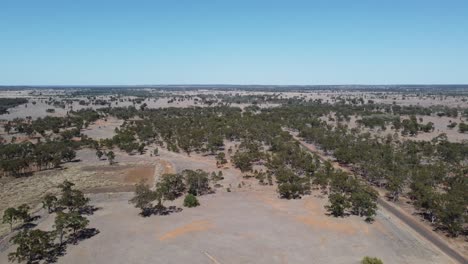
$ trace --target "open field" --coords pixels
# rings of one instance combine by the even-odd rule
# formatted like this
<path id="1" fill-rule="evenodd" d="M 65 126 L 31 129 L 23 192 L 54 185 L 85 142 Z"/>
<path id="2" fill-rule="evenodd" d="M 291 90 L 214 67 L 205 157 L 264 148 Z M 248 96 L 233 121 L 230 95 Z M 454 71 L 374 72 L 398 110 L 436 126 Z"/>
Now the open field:
<path id="1" fill-rule="evenodd" d="M 155 259 L 163 263 L 210 263 L 211 257 L 220 263 L 310 263 L 311 258 L 320 263 L 358 263 L 363 255 L 378 255 L 387 263 L 453 263 L 447 257 L 403 225 L 388 212 L 381 210 L 373 224 L 368 224 L 356 217 L 342 218 L 331 218 L 325 215 L 324 199 L 312 196 L 297 200 L 278 200 L 273 188 L 256 191 L 235 188 L 230 194 L 221 189 L 215 194 L 205 196 L 200 199 L 202 206 L 166 216 L 143 218 L 138 215 L 138 211 L 126 202 L 132 195 L 128 193 L 96 194 L 91 195 L 93 204 L 100 208 L 91 218 L 90 226 L 100 229 L 100 234 L 75 246 L 70 246 L 67 253 L 58 263 L 146 263 Z M 48 217 L 37 227 L 49 230 L 52 226 L 52 217 Z M 4 262 L 7 251 L 0 254 L 0 260 Z M 181 207 L 181 200 L 176 200 L 173 204 Z M 337 256 L 334 252 L 341 252 Z"/>

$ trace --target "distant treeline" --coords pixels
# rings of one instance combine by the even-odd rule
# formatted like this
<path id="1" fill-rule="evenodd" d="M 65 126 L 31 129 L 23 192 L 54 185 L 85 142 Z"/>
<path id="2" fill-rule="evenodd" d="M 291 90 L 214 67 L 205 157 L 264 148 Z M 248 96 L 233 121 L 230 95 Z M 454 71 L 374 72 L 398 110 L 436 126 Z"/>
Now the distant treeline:
<path id="1" fill-rule="evenodd" d="M 8 110 L 10 108 L 16 107 L 16 106 L 27 103 L 28 101 L 27 99 L 23 98 L 0 98 L 0 115 L 9 113 Z"/>
<path id="2" fill-rule="evenodd" d="M 341 92 L 346 91 L 361 92 L 396 92 L 403 93 L 407 92 L 414 93 L 449 94 L 468 93 L 468 85 L 461 84 L 459 85 L 252 85 L 218 84 L 192 84 L 188 85 L 160 85 L 110 86 L 21 86 L 0 86 L 0 90 L 15 90 L 38 89 L 73 90 L 78 91 L 85 91 L 93 93 L 111 94 L 122 93 L 127 93 L 124 91 L 143 91 L 149 89 L 160 91 L 186 91 L 209 90 L 232 91 L 251 91 L 276 92 L 329 91 L 337 91 Z"/>

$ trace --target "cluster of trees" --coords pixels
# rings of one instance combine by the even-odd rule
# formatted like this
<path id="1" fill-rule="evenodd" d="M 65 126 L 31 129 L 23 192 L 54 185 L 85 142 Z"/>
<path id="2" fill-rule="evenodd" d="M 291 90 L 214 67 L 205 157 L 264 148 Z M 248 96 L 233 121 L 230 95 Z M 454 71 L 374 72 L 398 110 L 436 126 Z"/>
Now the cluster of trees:
<path id="1" fill-rule="evenodd" d="M 466 169 L 463 165 L 468 156 L 468 148 L 466 144 L 448 142 L 446 136 L 442 135 L 429 142 L 415 141 L 401 141 L 396 137 L 389 136 L 383 138 L 375 137 L 339 126 L 335 128 L 318 124 L 312 119 L 310 123 L 305 120 L 301 123 L 292 120 L 295 126 L 306 141 L 314 143 L 322 147 L 322 149 L 334 155 L 339 162 L 351 164 L 358 173 L 371 184 L 387 189 L 391 200 L 396 201 L 402 195 L 407 195 L 412 199 L 416 206 L 424 211 L 429 210 L 423 215 L 430 219 L 437 227 L 446 230 L 452 235 L 456 236 L 461 233 L 467 220 L 467 214 L 465 209 L 468 205 L 467 195 L 459 195 L 451 182 L 455 182 L 458 188 L 468 188 L 466 180 L 461 180 L 466 173 Z M 430 181 L 418 195 L 405 192 L 420 185 L 423 179 Z M 425 192 L 430 190 L 430 194 L 437 194 L 439 201 L 438 205 L 431 200 L 427 201 Z M 417 204 L 423 204 L 431 209 L 420 208 Z M 437 174 L 430 177 L 428 171 Z M 438 180 L 430 180 L 431 177 Z"/>
<path id="2" fill-rule="evenodd" d="M 408 119 L 404 119 L 401 123 L 401 127 L 403 128 L 402 133 L 402 135 L 408 135 L 413 136 L 417 135 L 418 131 L 429 132 L 433 131 L 434 129 L 434 124 L 431 122 L 425 123 L 427 124 L 422 124 L 418 123 L 417 117 L 413 115 Z"/>
<path id="3" fill-rule="evenodd" d="M 7 133 L 13 132 L 24 133 L 30 136 L 36 133 L 45 136 L 45 141 L 40 140 L 34 144 L 28 141 L 17 143 L 0 143 L 0 171 L 5 176 L 20 176 L 45 169 L 58 167 L 63 162 L 69 162 L 74 160 L 76 156 L 76 149 L 85 146 L 97 147 L 97 142 L 80 133 L 80 129 L 84 124 L 88 124 L 99 118 L 100 114 L 91 109 L 84 109 L 73 113 L 65 117 L 47 117 L 34 120 L 30 118 L 23 119 L 17 118 L 8 122 L 4 126 Z M 51 131 L 56 135 L 53 137 L 46 134 L 47 131 Z M 80 141 L 73 141 L 73 137 L 80 137 Z"/>
<path id="4" fill-rule="evenodd" d="M 442 165 L 438 164 L 436 165 L 429 165 L 422 168 L 414 174 L 411 181 L 409 197 L 413 200 L 416 207 L 423 215 L 427 219 L 438 227 L 447 230 L 450 235 L 457 236 L 463 233 L 467 219 L 466 211 L 468 198 L 468 194 L 466 190 L 468 187 L 468 179 L 466 176 L 467 171 L 453 171 L 451 177 L 445 178 L 447 168 Z"/>
<path id="5" fill-rule="evenodd" d="M 326 208 L 334 217 L 341 217 L 350 213 L 361 217 L 365 217 L 365 220 L 369 222 L 373 221 L 377 208 L 376 202 L 379 194 L 372 188 L 347 174 L 340 171 L 336 172 L 332 171 L 329 183 L 329 188 L 330 192 L 329 197 L 329 204 Z"/>
<path id="6" fill-rule="evenodd" d="M 32 219 L 29 213 L 30 208 L 27 204 L 23 204 L 16 208 L 12 207 L 11 207 L 5 210 L 2 219 L 4 224 L 10 224 L 10 228 L 11 232 L 13 230 L 13 226 L 16 222 L 21 221 L 23 225 L 24 225 L 28 224 L 31 220 Z"/>
<path id="7" fill-rule="evenodd" d="M 144 152 L 146 145 L 145 143 L 139 143 L 135 135 L 134 131 L 126 129 L 115 129 L 116 133 L 117 134 L 110 139 L 102 139 L 99 144 L 104 147 L 111 148 L 115 146 L 119 147 L 122 150 L 130 154 L 137 150 L 141 154 Z"/>
<path id="8" fill-rule="evenodd" d="M 200 170 L 185 170 L 180 173 L 174 174 L 163 174 L 153 190 L 146 183 L 142 182 L 135 186 L 135 196 L 128 201 L 141 211 L 141 215 L 146 217 L 155 214 L 167 214 L 175 209 L 172 208 L 167 209 L 163 204 L 164 201 L 172 201 L 180 197 L 185 193 L 188 193 L 184 200 L 184 205 L 188 207 L 194 207 L 199 205 L 199 203 L 195 196 L 198 196 L 206 194 L 212 191 L 209 184 L 209 175 L 207 172 Z M 153 205 L 154 200 L 157 204 Z"/>
<path id="9" fill-rule="evenodd" d="M 64 181 L 59 187 L 61 190 L 60 198 L 48 193 L 43 200 L 43 207 L 47 209 L 49 213 L 55 213 L 54 230 L 50 231 L 45 231 L 37 229 L 33 229 L 24 225 L 10 240 L 16 246 L 16 250 L 9 254 L 9 261 L 33 263 L 43 260 L 54 261 L 59 255 L 63 255 L 64 250 L 67 243 L 75 243 L 79 240 L 96 234 L 98 231 L 94 229 L 87 229 L 89 221 L 84 215 L 89 213 L 94 209 L 88 205 L 89 199 L 84 196 L 82 192 L 73 188 L 74 184 L 68 181 Z M 12 226 L 14 222 L 20 219 L 24 222 L 30 222 L 32 219 L 28 212 L 29 208 L 26 204 L 16 208 L 9 208 L 5 210 L 3 218 L 4 223 L 8 223 Z"/>
<path id="10" fill-rule="evenodd" d="M 108 160 L 110 165 L 114 164 L 114 161 L 116 157 L 115 153 L 112 151 L 110 151 L 106 152 L 99 149 L 96 151 L 96 155 L 100 161 L 102 157 L 105 156 L 107 157 L 107 161 Z"/>
<path id="11" fill-rule="evenodd" d="M 148 145 L 154 143 L 173 151 L 195 152 L 216 155 L 219 163 L 223 160 L 224 140 L 234 142 L 239 146 L 231 156 L 232 163 L 244 172 L 254 172 L 255 165 L 266 165 L 269 171 L 254 174 L 260 179 L 275 178 L 280 196 L 284 198 L 297 198 L 310 192 L 314 186 L 321 186 L 329 191 L 332 214 L 339 215 L 353 213 L 371 219 L 375 203 L 375 194 L 362 182 L 354 180 L 343 188 L 338 188 L 334 182 L 335 172 L 329 174 L 314 155 L 306 154 L 283 128 L 295 129 L 306 141 L 317 145 L 326 153 L 334 155 L 339 162 L 350 164 L 357 174 L 369 184 L 387 189 L 390 200 L 397 201 L 401 195 L 408 195 L 407 191 L 420 171 L 437 162 L 448 169 L 439 176 L 440 180 L 431 186 L 435 193 L 446 194 L 450 192 L 449 182 L 456 177 L 457 171 L 463 172 L 463 165 L 468 156 L 468 148 L 466 144 L 449 142 L 444 134 L 431 141 L 401 141 L 397 135 L 384 137 L 372 136 L 357 129 L 350 129 L 339 123 L 334 126 L 328 125 L 319 118 L 334 112 L 337 119 L 346 119 L 353 114 L 371 116 L 377 113 L 414 115 L 434 112 L 435 110 L 422 107 L 411 107 L 392 105 L 367 104 L 361 105 L 338 104 L 332 105 L 319 102 L 305 102 L 297 104 L 265 109 L 250 107 L 244 109 L 222 106 L 208 107 L 152 109 L 138 110 L 131 108 L 113 108 L 108 110 L 108 114 L 129 117 L 110 144 L 118 145 L 122 142 Z M 452 214 L 464 217 L 450 217 L 438 216 L 435 224 L 456 236 L 459 232 L 450 231 L 449 224 L 455 224 L 460 227 L 466 222 L 466 212 L 462 212 L 456 204 L 468 205 L 463 196 L 442 195 L 443 207 Z M 417 131 L 432 129 L 432 124 L 421 125 L 415 117 L 411 117 L 399 125 L 410 134 Z M 364 204 L 367 209 L 363 210 L 360 204 Z M 421 198 L 414 197 L 414 202 Z"/>
<path id="12" fill-rule="evenodd" d="M 374 115 L 363 116 L 362 119 L 356 121 L 358 124 L 362 124 L 365 126 L 370 128 L 379 127 L 384 130 L 386 130 L 386 126 L 390 123 L 395 130 L 398 130 L 402 129 L 402 135 L 406 135 L 415 136 L 419 131 L 426 132 L 430 132 L 434 130 L 434 125 L 431 121 L 425 124 L 419 123 L 415 115 L 411 115 L 408 119 L 401 121 L 400 116 L 385 114 L 372 114 Z M 422 119 L 419 120 L 422 121 Z"/>
<path id="13" fill-rule="evenodd" d="M 362 124 L 367 127 L 371 128 L 378 127 L 385 130 L 386 128 L 387 123 L 400 124 L 400 118 L 399 116 L 384 114 L 377 114 L 379 115 L 375 115 L 363 116 L 362 119 L 356 121 L 358 124 Z"/>
<path id="14" fill-rule="evenodd" d="M 16 106 L 27 103 L 28 101 L 27 99 L 23 98 L 0 98 L 0 115 L 9 113 L 8 110 L 10 108 L 16 107 Z"/>
<path id="15" fill-rule="evenodd" d="M 244 172 L 251 172 L 254 164 L 267 164 L 268 172 L 257 174 L 261 178 L 276 178 L 280 197 L 291 199 L 310 193 L 316 170 L 321 166 L 318 158 L 301 149 L 288 133 L 282 130 L 282 119 L 290 113 L 272 113 L 255 108 L 251 108 L 243 113 L 237 108 L 214 107 L 212 108 L 194 108 L 186 109 L 174 108 L 155 110 L 148 110 L 136 112 L 140 120 L 127 120 L 123 126 L 117 131 L 117 136 L 112 139 L 112 143 L 120 144 L 125 141 L 127 145 L 149 144 L 155 142 L 159 144 L 165 143 L 168 149 L 174 151 L 184 150 L 189 155 L 192 151 L 199 152 L 214 153 L 224 149 L 224 140 L 239 142 L 239 147 L 231 157 L 233 164 Z M 140 185 L 139 190 L 143 197 L 156 197 L 155 195 L 151 196 L 147 186 Z M 153 207 L 150 202 L 140 206 L 144 215 L 150 213 Z M 218 164 L 226 163 L 224 152 L 222 151 L 217 154 Z M 125 108 L 110 109 L 110 114 L 123 115 Z M 318 178 L 315 182 L 325 181 L 324 185 L 327 185 L 329 181 Z M 375 199 L 371 199 L 369 207 L 375 206 Z M 313 105 L 314 109 L 322 111 L 318 105 Z M 373 214 L 372 209 L 368 209 L 370 218 Z M 264 149 L 264 145 L 269 146 L 268 150 Z M 134 112 L 131 108 L 128 112 Z M 364 213 L 358 213 L 364 217 Z"/>
<path id="16" fill-rule="evenodd" d="M 244 172 L 252 172 L 254 164 L 266 164 L 268 171 L 260 176 L 270 179 L 274 177 L 277 183 L 280 197 L 290 199 L 300 197 L 311 192 L 313 182 L 323 182 L 323 185 L 328 185 L 330 180 L 319 179 L 315 180 L 316 172 L 321 167 L 319 159 L 301 148 L 297 142 L 293 140 L 290 134 L 282 130 L 281 122 L 274 122 L 283 117 L 275 113 L 261 112 L 253 108 L 243 113 L 239 110 L 223 107 L 215 107 L 211 108 L 197 108 L 185 109 L 173 108 L 157 110 L 146 110 L 138 113 L 139 120 L 128 121 L 117 131 L 117 135 L 111 140 L 118 145 L 125 141 L 125 145 L 136 144 L 165 143 L 168 149 L 174 151 L 184 150 L 189 155 L 192 151 L 211 153 L 224 149 L 224 140 L 239 142 L 237 150 L 231 157 L 232 164 Z M 352 191 L 360 190 L 359 195 L 364 196 L 362 204 L 369 202 L 364 205 L 357 205 L 359 201 L 358 195 L 353 196 L 356 214 L 370 218 L 375 214 L 375 196 L 367 195 L 368 191 L 359 184 Z M 149 192 L 149 186 L 139 185 L 140 197 L 156 197 L 156 192 Z M 140 206 L 143 216 L 151 213 L 153 209 L 151 202 L 146 202 Z M 220 151 L 216 156 L 219 164 L 226 162 L 224 152 Z M 330 178 L 332 174 L 317 174 L 323 178 Z M 359 206 L 366 207 L 366 210 L 361 210 Z M 268 151 L 263 147 L 269 146 Z M 118 109 L 119 114 L 123 109 Z M 164 198 L 164 194 L 158 196 Z"/>
<path id="17" fill-rule="evenodd" d="M 79 147 L 80 143 L 73 142 L 51 141 L 34 144 L 27 142 L 15 144 L 14 143 L 4 144 L 0 144 L 0 170 L 4 176 L 13 176 L 18 177 L 35 171 L 58 167 L 63 162 L 69 162 L 75 159 L 76 155 L 75 149 Z"/>
<path id="18" fill-rule="evenodd" d="M 361 217 L 365 217 L 366 221 L 372 221 L 376 213 L 377 207 L 376 203 L 378 195 L 372 188 L 346 173 L 340 170 L 335 170 L 329 161 L 322 163 L 318 157 L 303 149 L 296 142 L 291 140 L 287 141 L 287 136 L 277 141 L 272 147 L 273 153 L 269 159 L 267 165 L 268 169 L 267 173 L 274 175 L 278 185 L 278 190 L 280 197 L 290 199 L 300 198 L 303 195 L 311 193 L 312 189 L 320 189 L 324 194 L 328 194 L 329 203 L 326 207 L 330 214 L 336 217 L 341 217 L 350 214 L 357 215 Z"/>
<path id="19" fill-rule="evenodd" d="M 468 131 L 468 124 L 462 123 L 460 123 L 459 126 L 459 131 L 460 133 L 464 133 Z"/>
<path id="20" fill-rule="evenodd" d="M 101 117 L 101 116 L 97 111 L 90 109 L 82 109 L 78 111 L 72 111 L 68 113 L 66 117 L 59 117 L 47 116 L 43 118 L 38 118 L 34 120 L 28 118 L 24 119 L 20 118 L 16 118 L 12 121 L 8 121 L 4 126 L 6 132 L 8 133 L 13 132 L 24 133 L 30 136 L 36 133 L 45 136 L 46 132 L 50 131 L 57 134 L 62 130 L 68 128 L 74 128 L 78 129 L 84 128 Z"/>

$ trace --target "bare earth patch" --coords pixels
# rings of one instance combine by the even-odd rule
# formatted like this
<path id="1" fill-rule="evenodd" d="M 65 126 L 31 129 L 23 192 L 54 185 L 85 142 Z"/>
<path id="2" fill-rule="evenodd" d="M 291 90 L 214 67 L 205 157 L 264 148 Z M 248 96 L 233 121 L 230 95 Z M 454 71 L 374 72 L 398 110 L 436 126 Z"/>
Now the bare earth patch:
<path id="1" fill-rule="evenodd" d="M 161 236 L 159 238 L 160 241 L 171 239 L 190 233 L 195 232 L 199 232 L 214 228 L 213 227 L 213 225 L 209 221 L 203 220 L 201 221 L 195 221 L 186 225 L 180 227 L 168 232 Z"/>

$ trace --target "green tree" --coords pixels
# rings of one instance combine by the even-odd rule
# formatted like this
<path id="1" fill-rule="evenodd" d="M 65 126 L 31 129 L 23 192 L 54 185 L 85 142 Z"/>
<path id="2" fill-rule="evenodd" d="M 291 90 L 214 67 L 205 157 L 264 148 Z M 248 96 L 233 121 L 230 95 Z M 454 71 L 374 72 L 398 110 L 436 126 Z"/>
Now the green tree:
<path id="1" fill-rule="evenodd" d="M 346 210 L 350 208 L 352 206 L 351 205 L 346 196 L 342 194 L 338 193 L 333 193 L 329 195 L 329 201 L 330 205 L 327 205 L 326 208 L 333 216 L 338 217 L 344 216 Z"/>
<path id="2" fill-rule="evenodd" d="M 378 195 L 378 193 L 370 187 L 364 186 L 360 186 L 350 194 L 350 201 L 352 205 L 352 209 L 353 213 L 359 216 L 365 216 L 367 221 L 373 221 L 375 214 L 376 216 L 377 206 L 376 202 Z"/>
<path id="3" fill-rule="evenodd" d="M 227 163 L 227 161 L 225 157 L 225 153 L 223 152 L 219 152 L 216 156 L 217 165 L 223 165 Z"/>
<path id="4" fill-rule="evenodd" d="M 101 150 L 97 150 L 96 152 L 96 156 L 97 156 L 100 161 L 101 159 L 104 154 Z"/>
<path id="5" fill-rule="evenodd" d="M 171 201 L 175 199 L 180 196 L 185 188 L 183 181 L 183 176 L 179 174 L 165 174 L 161 179 L 156 185 L 156 190 L 154 191 L 156 198 L 158 202 L 156 206 L 159 209 L 165 209 L 162 203 L 165 199 Z"/>
<path id="6" fill-rule="evenodd" d="M 19 219 L 21 219 L 25 225 L 27 223 L 31 220 L 31 217 L 29 213 L 30 207 L 30 206 L 26 204 L 21 204 L 17 209 L 18 220 Z"/>
<path id="7" fill-rule="evenodd" d="M 195 170 L 197 171 L 189 170 L 185 170 L 181 173 L 185 176 L 186 185 L 189 193 L 190 193 L 196 196 L 205 194 L 209 192 L 210 191 L 209 180 L 209 174 L 206 172 L 202 170 Z"/>
<path id="8" fill-rule="evenodd" d="M 56 234 L 59 238 L 59 241 L 60 245 L 63 245 L 63 241 L 64 237 L 67 233 L 68 229 L 68 214 L 63 212 L 57 212 L 57 214 L 55 218 L 54 226 Z"/>
<path id="9" fill-rule="evenodd" d="M 185 207 L 195 207 L 200 205 L 200 204 L 197 198 L 192 194 L 187 194 L 184 199 L 184 201 L 183 203 Z"/>
<path id="10" fill-rule="evenodd" d="M 9 224 L 10 226 L 10 230 L 12 230 L 13 226 L 13 225 L 18 219 L 19 218 L 17 209 L 15 208 L 8 208 L 4 211 L 3 218 L 3 223 L 5 224 Z"/>
<path id="11" fill-rule="evenodd" d="M 108 157 L 109 164 L 111 165 L 113 164 L 115 159 L 115 155 L 113 151 L 110 151 L 106 153 L 107 159 Z"/>
<path id="12" fill-rule="evenodd" d="M 12 126 L 9 120 L 8 122 L 4 124 L 4 129 L 7 134 L 10 134 L 11 128 L 12 130 Z"/>
<path id="13" fill-rule="evenodd" d="M 64 148 L 66 149 L 62 150 L 61 155 L 62 159 L 63 159 L 68 162 L 70 162 L 74 160 L 76 156 L 76 151 L 71 148 Z"/>
<path id="14" fill-rule="evenodd" d="M 45 259 L 48 255 L 53 243 L 53 237 L 51 233 L 46 231 L 38 230 L 29 230 L 27 229 L 20 232 L 10 239 L 12 243 L 17 246 L 15 251 L 9 254 L 8 257 L 10 261 L 16 261 L 19 263 L 25 261 L 28 263 L 32 263 L 38 260 Z"/>
<path id="15" fill-rule="evenodd" d="M 457 175 L 449 180 L 449 187 L 446 193 L 442 195 L 438 202 L 437 209 L 438 221 L 440 226 L 447 230 L 450 235 L 455 237 L 462 233 L 463 229 L 468 217 L 466 213 L 466 209 L 468 205 L 468 192 L 466 191 L 468 187 L 468 178 L 462 173 Z"/>
<path id="16" fill-rule="evenodd" d="M 233 158 L 231 158 L 234 165 L 242 171 L 240 172 L 246 172 L 252 170 L 252 156 L 247 152 L 238 152 L 231 157 Z"/>
<path id="17" fill-rule="evenodd" d="M 140 154 L 140 155 L 144 154 L 144 152 L 146 145 L 143 143 L 142 143 L 138 146 L 137 150 Z"/>
<path id="18" fill-rule="evenodd" d="M 64 181 L 63 183 L 58 186 L 62 189 L 61 196 L 61 197 L 58 201 L 58 205 L 64 207 L 65 207 L 71 212 L 79 210 L 84 208 L 88 205 L 89 201 L 89 198 L 85 197 L 83 193 L 81 191 L 73 189 L 74 184 L 68 181 Z"/>
<path id="19" fill-rule="evenodd" d="M 142 209 L 141 210 L 141 215 L 145 216 L 149 216 L 152 212 L 152 203 L 157 197 L 156 193 L 149 188 L 149 185 L 148 185 L 143 181 L 136 185 L 135 186 L 135 193 L 134 197 L 129 200 L 129 203 L 134 204 L 136 208 Z"/>
<path id="20" fill-rule="evenodd" d="M 361 264 L 383 264 L 383 261 L 375 257 L 372 257 L 366 256 L 362 259 Z"/>
<path id="21" fill-rule="evenodd" d="M 390 192 L 390 196 L 391 198 L 394 202 L 398 201 L 400 194 L 402 193 L 405 181 L 404 175 L 402 171 L 400 170 L 396 170 L 398 171 L 394 174 L 387 177 L 388 181 L 387 184 L 387 188 Z"/>
<path id="22" fill-rule="evenodd" d="M 49 193 L 50 194 L 46 194 L 42 201 L 43 207 L 43 208 L 48 210 L 48 213 L 50 213 L 54 212 L 57 206 L 58 202 L 58 198 L 54 195 Z"/>
<path id="23" fill-rule="evenodd" d="M 77 235 L 78 231 L 80 231 L 84 229 L 88 226 L 89 222 L 89 220 L 84 217 L 77 212 L 71 212 L 66 214 L 65 219 L 66 217 L 66 227 L 72 230 L 72 234 L 75 236 Z"/>
<path id="24" fill-rule="evenodd" d="M 164 189 L 165 196 L 167 200 L 173 200 L 181 196 L 183 192 L 184 192 L 186 187 L 185 186 L 184 179 L 182 174 L 163 174 L 160 179 L 156 186 L 157 189 Z"/>

